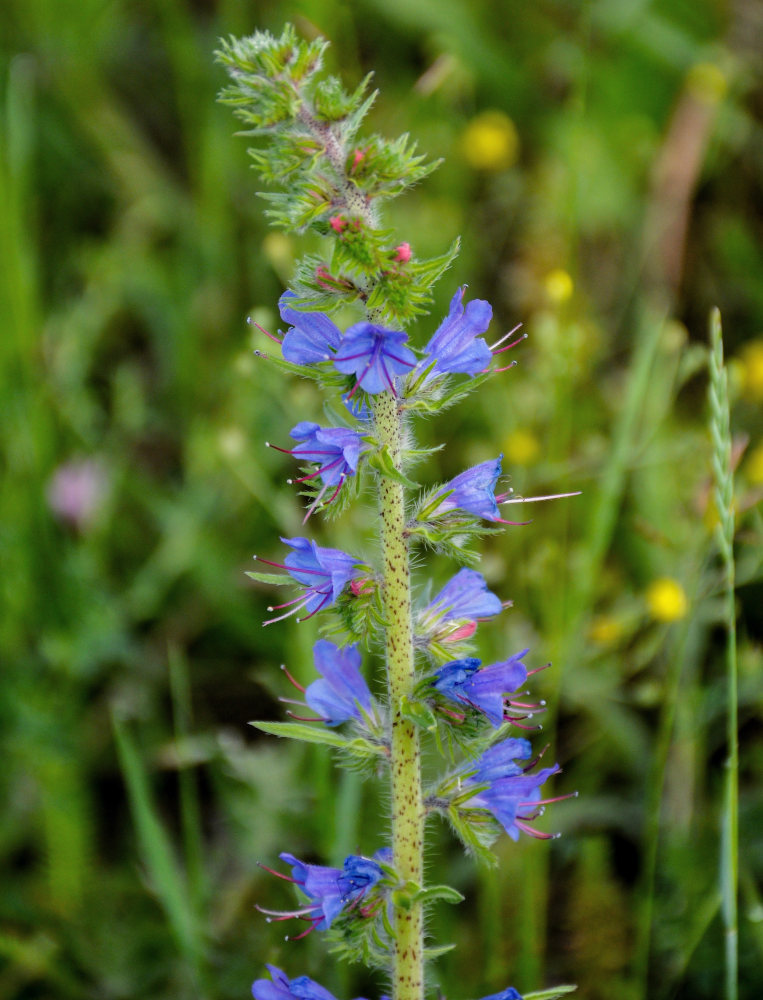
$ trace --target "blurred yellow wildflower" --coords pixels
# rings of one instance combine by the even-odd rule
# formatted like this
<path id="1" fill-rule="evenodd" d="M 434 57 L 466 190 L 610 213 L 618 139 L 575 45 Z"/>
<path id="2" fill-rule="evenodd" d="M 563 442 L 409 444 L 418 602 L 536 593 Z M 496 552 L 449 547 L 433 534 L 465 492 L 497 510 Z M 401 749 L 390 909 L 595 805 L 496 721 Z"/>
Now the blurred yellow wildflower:
<path id="1" fill-rule="evenodd" d="M 749 453 L 745 466 L 745 470 L 748 482 L 753 485 L 758 485 L 763 484 L 763 441 Z"/>
<path id="2" fill-rule="evenodd" d="M 757 339 L 745 345 L 739 357 L 742 368 L 742 393 L 748 399 L 754 402 L 763 401 L 763 339 Z"/>
<path id="3" fill-rule="evenodd" d="M 562 304 L 570 299 L 574 290 L 574 286 L 573 279 L 567 271 L 561 268 L 557 268 L 549 272 L 544 279 L 544 284 L 546 293 L 549 299 L 556 304 Z"/>
<path id="4" fill-rule="evenodd" d="M 469 165 L 475 169 L 491 171 L 500 171 L 509 168 L 517 161 L 519 149 L 519 137 L 514 123 L 504 112 L 497 110 L 487 110 L 474 117 L 467 126 L 463 134 L 461 144 L 464 157 Z"/>
<path id="5" fill-rule="evenodd" d="M 687 87 L 689 91 L 697 100 L 710 105 L 718 104 L 725 97 L 728 87 L 728 81 L 722 70 L 717 66 L 711 63 L 701 62 L 691 67 L 687 75 Z"/>
<path id="6" fill-rule="evenodd" d="M 685 591 L 679 582 L 672 578 L 665 577 L 654 580 L 648 587 L 646 593 L 646 601 L 649 612 L 655 620 L 668 623 L 677 621 L 685 617 L 688 610 L 688 602 Z"/>
<path id="7" fill-rule="evenodd" d="M 604 645 L 612 643 L 616 641 L 621 637 L 623 630 L 621 623 L 616 619 L 610 616 L 604 615 L 599 615 L 594 618 L 591 623 L 589 629 L 589 637 L 593 642 Z"/>
<path id="8" fill-rule="evenodd" d="M 510 432 L 506 437 L 503 444 L 503 448 L 507 464 L 524 465 L 532 464 L 538 457 L 540 453 L 540 444 L 537 438 L 531 432 L 521 429 L 517 429 Z"/>

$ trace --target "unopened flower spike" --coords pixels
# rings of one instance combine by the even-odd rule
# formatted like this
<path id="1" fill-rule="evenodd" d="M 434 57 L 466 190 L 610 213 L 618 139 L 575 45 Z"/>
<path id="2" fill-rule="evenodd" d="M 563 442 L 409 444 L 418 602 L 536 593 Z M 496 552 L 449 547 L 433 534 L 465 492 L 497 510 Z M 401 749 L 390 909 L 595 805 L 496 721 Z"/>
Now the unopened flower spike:
<path id="1" fill-rule="evenodd" d="M 306 538 L 298 537 L 293 539 L 281 538 L 284 543 L 292 547 L 293 551 L 286 556 L 284 563 L 277 563 L 255 556 L 258 561 L 277 568 L 285 569 L 294 580 L 302 586 L 302 594 L 291 601 L 267 608 L 272 611 L 288 608 L 282 615 L 268 620 L 262 624 L 268 625 L 281 620 L 304 609 L 307 613 L 296 621 L 304 621 L 336 601 L 344 589 L 352 580 L 360 575 L 362 564 L 353 557 L 339 550 L 321 547 Z"/>
<path id="2" fill-rule="evenodd" d="M 351 397 L 359 387 L 371 396 L 387 390 L 396 396 L 395 379 L 416 366 L 416 358 L 412 351 L 404 345 L 408 335 L 401 331 L 390 330 L 365 321 L 353 325 L 347 330 L 334 358 L 334 367 L 343 374 L 354 374 L 357 380 L 355 388 L 350 392 Z"/>
<path id="3" fill-rule="evenodd" d="M 289 911 L 273 911 L 256 907 L 270 919 L 280 921 L 295 918 L 307 920 L 311 924 L 306 930 L 291 940 L 298 940 L 314 930 L 326 930 L 343 911 L 352 911 L 362 918 L 372 916 L 378 901 L 370 897 L 375 887 L 386 875 L 379 862 L 389 864 L 391 860 L 391 849 L 383 848 L 371 858 L 353 855 L 345 858 L 342 868 L 337 868 L 304 863 L 288 853 L 280 853 L 280 858 L 291 866 L 291 876 L 286 876 L 263 865 L 264 869 L 285 880 L 296 884 L 308 899 L 310 905 Z"/>

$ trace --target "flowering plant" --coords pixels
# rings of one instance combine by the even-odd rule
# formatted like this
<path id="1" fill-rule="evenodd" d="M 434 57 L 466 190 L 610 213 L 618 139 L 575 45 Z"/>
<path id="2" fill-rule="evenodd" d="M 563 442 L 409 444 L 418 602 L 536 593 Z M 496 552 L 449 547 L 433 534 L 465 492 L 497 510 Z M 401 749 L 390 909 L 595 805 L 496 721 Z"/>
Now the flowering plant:
<path id="1" fill-rule="evenodd" d="M 266 192 L 271 222 L 292 232 L 311 230 L 324 237 L 326 255 L 305 257 L 278 306 L 288 331 L 268 336 L 281 350 L 259 353 L 290 374 L 313 380 L 345 404 L 346 424 L 327 428 L 305 419 L 290 430 L 297 446 L 283 450 L 310 468 L 296 482 L 311 485 L 307 515 L 333 507 L 354 482 L 373 480 L 379 506 L 381 557 L 376 568 L 351 555 L 302 537 L 281 540 L 292 549 L 282 563 L 259 560 L 288 574 L 250 573 L 263 584 L 297 583 L 299 596 L 271 609 L 267 625 L 299 612 L 298 622 L 331 610 L 340 618 L 343 646 L 322 638 L 313 646 L 318 679 L 300 691 L 312 716 L 291 715 L 291 722 L 255 723 L 263 731 L 338 748 L 342 765 L 369 763 L 389 788 L 391 841 L 370 857 L 351 854 L 340 869 L 306 864 L 283 852 L 292 875 L 275 874 L 296 884 L 307 901 L 292 911 L 264 911 L 272 919 L 301 918 L 330 937 L 336 951 L 389 971 L 394 1000 L 423 1000 L 425 963 L 438 949 L 424 948 L 424 911 L 438 901 L 457 902 L 463 897 L 450 886 L 427 884 L 423 864 L 425 817 L 443 814 L 471 853 L 495 864 L 489 845 L 503 830 L 516 841 L 521 832 L 543 840 L 554 836 L 531 825 L 552 798 L 543 798 L 540 789 L 560 768 L 555 764 L 538 770 L 528 740 L 512 733 L 544 703 L 526 702 L 527 650 L 487 667 L 469 653 L 479 623 L 498 616 L 510 603 L 493 593 L 476 568 L 475 540 L 505 524 L 497 504 L 521 500 L 495 491 L 501 474 L 501 457 L 481 463 L 421 496 L 411 515 L 411 423 L 416 414 L 438 414 L 505 369 L 493 367 L 493 357 L 516 345 L 514 329 L 491 345 L 483 338 L 492 320 L 492 306 L 479 298 L 465 302 L 465 287 L 455 290 L 447 316 L 420 349 L 403 329 L 431 303 L 431 287 L 456 258 L 457 242 L 438 258 L 419 260 L 408 242 L 396 244 L 379 224 L 379 203 L 418 182 L 433 169 L 408 141 L 356 136 L 375 95 L 366 96 L 367 80 L 349 95 L 335 79 L 320 76 L 325 41 L 302 42 L 289 26 L 278 39 L 265 32 L 224 43 L 219 55 L 233 80 L 222 96 L 248 128 L 244 134 L 268 141 L 250 153 L 264 182 L 278 189 Z M 465 563 L 429 602 L 413 600 L 410 550 L 421 543 Z M 291 979 L 271 965 L 270 977 L 253 983 L 255 1000 L 333 1000 L 330 993 L 306 976 Z M 362 673 L 362 645 L 383 658 L 386 670 L 385 694 L 375 699 Z M 424 742 L 445 758 L 443 777 L 426 788 L 420 763 Z M 342 304 L 365 313 L 344 330 L 327 314 Z M 513 986 L 485 1000 L 522 1000 Z M 552 998 L 573 988 L 560 987 L 542 995 Z"/>

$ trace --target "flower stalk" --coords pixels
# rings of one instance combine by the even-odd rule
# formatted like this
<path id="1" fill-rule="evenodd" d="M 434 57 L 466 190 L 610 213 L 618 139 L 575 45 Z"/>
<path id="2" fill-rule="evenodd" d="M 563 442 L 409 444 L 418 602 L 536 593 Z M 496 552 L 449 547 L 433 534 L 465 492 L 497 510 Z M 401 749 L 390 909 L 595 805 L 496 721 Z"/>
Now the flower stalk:
<path id="1" fill-rule="evenodd" d="M 382 478 L 380 486 L 380 511 L 382 528 L 383 580 L 383 601 L 385 616 L 385 639 L 391 732 L 390 757 L 391 778 L 393 863 L 402 881 L 423 885 L 423 838 L 424 816 L 418 728 L 402 714 L 403 703 L 412 696 L 415 680 L 409 554 L 405 531 L 406 524 L 404 485 L 389 478 Z M 395 946 L 393 960 L 394 1000 L 421 1000 L 423 992 L 423 915 L 421 902 L 412 902 L 406 907 L 397 906 L 395 910 Z M 373 409 L 376 432 L 382 447 L 386 447 L 396 470 L 402 472 L 402 414 L 395 398 L 388 392 L 374 398 Z"/>

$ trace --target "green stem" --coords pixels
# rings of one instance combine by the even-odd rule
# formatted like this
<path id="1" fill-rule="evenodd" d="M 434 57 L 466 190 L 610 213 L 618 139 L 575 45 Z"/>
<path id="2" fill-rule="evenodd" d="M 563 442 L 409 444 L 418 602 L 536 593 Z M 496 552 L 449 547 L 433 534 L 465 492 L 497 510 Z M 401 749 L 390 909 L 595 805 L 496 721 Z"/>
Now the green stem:
<path id="1" fill-rule="evenodd" d="M 727 752 L 721 851 L 721 887 L 722 909 L 725 932 L 726 1000 L 738 1000 L 738 768 L 738 709 L 734 542 L 735 526 L 731 431 L 727 379 L 723 356 L 723 346 L 720 312 L 715 308 L 710 315 L 710 381 L 709 392 L 711 415 L 710 427 L 713 441 L 713 467 L 715 482 L 715 499 L 719 522 L 717 532 L 724 573 L 724 616 L 727 634 L 726 661 L 727 683 Z"/>
<path id="2" fill-rule="evenodd" d="M 423 837 L 424 817 L 418 731 L 414 725 L 402 717 L 400 706 L 404 698 L 410 697 L 414 683 L 414 662 L 409 555 L 405 532 L 404 491 L 402 485 L 388 478 L 381 477 L 379 489 L 383 552 L 387 671 L 391 727 L 391 760 L 392 844 L 395 867 L 403 883 L 409 880 L 423 885 Z M 423 996 L 423 912 L 419 903 L 395 909 L 395 938 L 392 976 L 394 1000 L 420 1000 Z M 401 468 L 402 417 L 395 398 L 387 391 L 375 397 L 373 407 L 377 434 L 381 446 L 387 448 L 396 468 Z"/>

